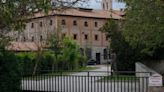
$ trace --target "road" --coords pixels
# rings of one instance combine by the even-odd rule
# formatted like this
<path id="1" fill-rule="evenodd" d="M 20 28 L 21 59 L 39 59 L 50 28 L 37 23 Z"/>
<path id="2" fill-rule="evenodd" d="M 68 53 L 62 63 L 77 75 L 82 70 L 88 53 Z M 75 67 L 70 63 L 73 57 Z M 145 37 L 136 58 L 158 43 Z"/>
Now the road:
<path id="1" fill-rule="evenodd" d="M 90 70 L 87 72 L 86 71 L 84 72 L 74 73 L 70 75 L 74 75 L 81 76 L 79 75 L 84 76 L 88 76 L 88 72 L 89 72 L 89 76 L 104 76 L 111 75 L 110 70 L 111 72 L 111 68 L 109 65 L 108 67 L 105 65 L 95 65 L 91 66 L 88 67 L 95 67 L 98 69 Z M 108 71 L 110 72 L 107 72 Z"/>

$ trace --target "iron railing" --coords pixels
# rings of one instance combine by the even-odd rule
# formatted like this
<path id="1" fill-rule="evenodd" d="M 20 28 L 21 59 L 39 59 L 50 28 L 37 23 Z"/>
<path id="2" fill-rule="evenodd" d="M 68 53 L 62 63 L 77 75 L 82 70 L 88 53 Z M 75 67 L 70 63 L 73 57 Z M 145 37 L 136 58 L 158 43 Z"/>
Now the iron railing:
<path id="1" fill-rule="evenodd" d="M 52 73 L 52 74 L 33 75 L 24 76 L 22 79 L 22 83 L 21 88 L 24 92 L 148 92 L 148 76 L 142 77 L 137 77 L 134 75 L 136 72 L 106 72 L 102 71 L 87 72 L 79 72 L 75 71 L 63 72 L 59 71 L 61 72 Z M 138 72 L 136 73 L 144 73 L 142 72 Z M 119 75 L 122 74 L 123 74 L 124 73 L 124 75 Z"/>

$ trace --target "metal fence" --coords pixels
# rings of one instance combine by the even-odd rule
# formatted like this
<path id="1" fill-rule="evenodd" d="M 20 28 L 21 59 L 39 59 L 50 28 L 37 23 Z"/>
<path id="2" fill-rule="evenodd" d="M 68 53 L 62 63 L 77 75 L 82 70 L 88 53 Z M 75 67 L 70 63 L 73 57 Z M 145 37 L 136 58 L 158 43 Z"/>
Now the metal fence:
<path id="1" fill-rule="evenodd" d="M 135 72 L 121 72 L 119 75 L 117 72 L 117 74 L 110 72 L 97 71 L 93 72 L 61 72 L 50 74 L 45 74 L 32 76 L 24 76 L 22 80 L 22 84 L 21 87 L 24 92 L 148 92 L 148 78 L 147 76 L 143 77 L 136 77 L 134 73 Z"/>

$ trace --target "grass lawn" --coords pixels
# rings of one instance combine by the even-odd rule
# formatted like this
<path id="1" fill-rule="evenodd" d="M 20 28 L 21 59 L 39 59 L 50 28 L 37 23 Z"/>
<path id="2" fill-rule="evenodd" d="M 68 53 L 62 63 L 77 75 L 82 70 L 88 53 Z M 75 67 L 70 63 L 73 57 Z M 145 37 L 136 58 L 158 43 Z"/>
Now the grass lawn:
<path id="1" fill-rule="evenodd" d="M 55 76 L 59 76 L 63 75 L 64 76 L 65 75 L 66 76 L 70 74 L 81 72 L 85 71 L 83 72 L 88 71 L 98 69 L 98 67 L 85 67 L 75 70 L 69 71 L 65 71 L 50 73 L 44 74 L 32 76 L 22 78 L 24 79 L 22 80 L 41 80 L 50 78 Z"/>
<path id="2" fill-rule="evenodd" d="M 115 75 L 111 76 L 103 76 L 105 77 L 97 81 L 100 82 L 105 82 L 103 81 L 110 82 L 132 82 L 139 81 L 139 78 L 135 77 L 135 75 Z"/>

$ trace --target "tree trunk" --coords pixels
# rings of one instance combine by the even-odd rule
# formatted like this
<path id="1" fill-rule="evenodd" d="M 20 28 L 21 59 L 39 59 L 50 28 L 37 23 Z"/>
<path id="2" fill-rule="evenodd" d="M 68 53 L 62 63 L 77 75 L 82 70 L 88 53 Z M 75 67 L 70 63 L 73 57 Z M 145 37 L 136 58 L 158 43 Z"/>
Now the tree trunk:
<path id="1" fill-rule="evenodd" d="M 33 75 L 35 75 L 38 67 L 39 62 L 41 59 L 42 51 L 39 47 L 39 50 L 37 54 L 36 61 L 33 72 L 32 76 Z"/>
<path id="2" fill-rule="evenodd" d="M 37 60 L 34 67 L 33 74 L 31 75 L 35 75 L 36 73 L 36 71 L 38 66 L 39 60 Z"/>
<path id="3" fill-rule="evenodd" d="M 57 71 L 57 54 L 55 52 L 55 60 L 53 61 L 52 68 L 52 73 L 55 71 Z"/>

